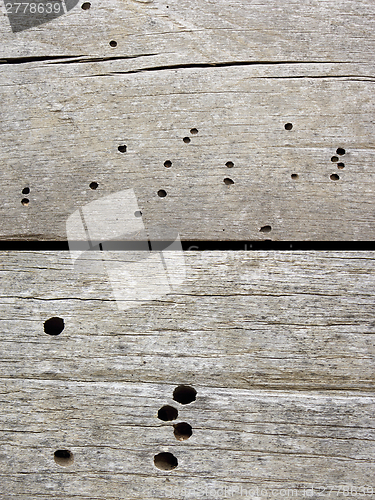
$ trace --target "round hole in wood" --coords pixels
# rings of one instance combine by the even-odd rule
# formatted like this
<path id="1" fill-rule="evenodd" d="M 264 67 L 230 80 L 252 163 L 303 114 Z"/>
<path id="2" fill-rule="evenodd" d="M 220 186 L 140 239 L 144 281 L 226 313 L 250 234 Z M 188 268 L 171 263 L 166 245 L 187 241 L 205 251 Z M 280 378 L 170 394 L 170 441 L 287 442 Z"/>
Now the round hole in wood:
<path id="1" fill-rule="evenodd" d="M 259 231 L 265 233 L 267 233 L 271 231 L 272 229 L 273 228 L 269 225 L 267 225 L 262 227 L 261 227 Z"/>
<path id="2" fill-rule="evenodd" d="M 234 184 L 234 181 L 233 180 L 229 178 L 225 178 L 224 181 L 224 182 L 226 185 L 230 185 Z"/>
<path id="3" fill-rule="evenodd" d="M 158 194 L 159 197 L 165 197 L 167 196 L 167 192 L 165 190 L 161 189 L 160 189 L 157 194 Z"/>
<path id="4" fill-rule="evenodd" d="M 91 7 L 91 3 L 89 2 L 84 2 L 81 6 L 82 9 L 85 10 L 89 10 Z"/>
<path id="5" fill-rule="evenodd" d="M 44 322 L 44 332 L 50 335 L 58 335 L 63 331 L 65 324 L 64 326 L 64 321 L 62 318 L 58 317 L 52 317 Z"/>
<path id="6" fill-rule="evenodd" d="M 337 163 L 337 165 L 338 169 L 342 169 L 345 168 L 345 164 L 341 162 Z"/>
<path id="7" fill-rule="evenodd" d="M 198 134 L 198 129 L 194 128 L 193 127 L 190 131 L 191 134 L 194 135 Z"/>
<path id="8" fill-rule="evenodd" d="M 96 182 L 91 182 L 89 186 L 92 190 L 96 190 L 98 187 L 98 183 Z"/>
<path id="9" fill-rule="evenodd" d="M 293 124 L 291 123 L 286 123 L 284 126 L 285 129 L 288 130 L 292 130 L 293 126 Z"/>
<path id="10" fill-rule="evenodd" d="M 54 459 L 57 464 L 61 466 L 67 466 L 71 465 L 74 461 L 73 453 L 69 450 L 65 450 L 59 449 L 54 452 Z"/>
<path id="11" fill-rule="evenodd" d="M 336 153 L 341 156 L 345 154 L 346 153 L 345 149 L 341 148 L 337 148 Z"/>
<path id="12" fill-rule="evenodd" d="M 234 163 L 232 161 L 228 161 L 226 164 L 226 167 L 231 168 L 235 167 L 234 166 Z"/>
<path id="13" fill-rule="evenodd" d="M 192 140 L 188 137 L 184 137 L 183 140 L 184 143 L 190 143 L 191 141 Z"/>
<path id="14" fill-rule="evenodd" d="M 112 39 L 109 43 L 110 46 L 114 48 L 117 47 L 117 42 L 113 40 Z"/>
<path id="15" fill-rule="evenodd" d="M 22 194 L 26 194 L 25 195 L 30 193 L 30 189 L 29 187 L 25 187 L 24 189 L 23 187 Z"/>
<path id="16" fill-rule="evenodd" d="M 167 168 L 170 168 L 172 166 L 172 162 L 168 160 L 164 162 L 164 166 Z"/>
<path id="17" fill-rule="evenodd" d="M 174 425 L 174 435 L 176 439 L 180 441 L 187 440 L 192 434 L 192 427 L 187 423 L 183 422 Z"/>
<path id="18" fill-rule="evenodd" d="M 26 206 L 27 205 L 29 204 L 29 199 L 25 198 L 24 197 L 21 201 L 22 205 Z"/>
<path id="19" fill-rule="evenodd" d="M 125 145 L 122 145 L 118 146 L 118 151 L 122 153 L 125 153 L 127 150 L 127 146 Z"/>
<path id="20" fill-rule="evenodd" d="M 297 174 L 291 174 L 291 178 L 294 179 L 298 179 L 299 175 Z"/>
<path id="21" fill-rule="evenodd" d="M 331 174 L 330 177 L 331 180 L 335 181 L 339 180 L 339 176 L 336 174 Z"/>
<path id="22" fill-rule="evenodd" d="M 336 156 L 332 156 L 331 158 L 331 162 L 338 162 L 339 160 L 340 159 Z"/>
<path id="23" fill-rule="evenodd" d="M 158 454 L 154 456 L 154 463 L 157 468 L 161 470 L 168 471 L 172 470 L 176 468 L 178 464 L 178 460 L 177 459 L 172 453 L 164 452 Z"/>
<path id="24" fill-rule="evenodd" d="M 158 417 L 160 420 L 167 421 L 171 421 L 177 419 L 178 415 L 178 410 L 170 405 L 166 405 L 164 406 L 158 410 Z"/>
<path id="25" fill-rule="evenodd" d="M 135 211 L 134 213 L 135 217 L 139 218 L 142 217 L 142 212 L 138 210 L 139 211 Z"/>
<path id="26" fill-rule="evenodd" d="M 183 405 L 188 404 L 196 400 L 196 396 L 197 392 L 193 387 L 185 385 L 181 385 L 177 387 L 176 387 L 173 392 L 173 399 Z"/>

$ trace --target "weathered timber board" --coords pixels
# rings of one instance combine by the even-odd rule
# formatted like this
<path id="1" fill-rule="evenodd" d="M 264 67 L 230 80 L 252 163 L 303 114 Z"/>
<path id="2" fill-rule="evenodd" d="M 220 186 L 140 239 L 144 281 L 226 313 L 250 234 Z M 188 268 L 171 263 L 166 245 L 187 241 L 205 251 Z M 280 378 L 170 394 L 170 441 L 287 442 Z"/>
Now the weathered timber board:
<path id="1" fill-rule="evenodd" d="M 351 485 L 351 489 L 374 486 L 374 295 L 375 277 L 373 252 L 185 252 L 186 281 L 163 298 L 146 301 L 124 311 L 119 311 L 105 272 L 100 273 L 100 252 L 91 252 L 95 272 L 89 273 L 90 266 L 73 269 L 68 252 L 3 252 L 1 256 L 0 345 L 1 352 L 0 403 L 0 469 L 2 498 L 7 500 L 33 498 L 101 499 L 153 499 L 222 498 L 225 487 L 234 499 L 245 498 L 244 490 L 264 489 L 250 497 L 270 500 L 285 497 L 285 489 L 293 490 L 294 498 L 348 498 L 342 486 Z M 197 391 L 196 401 L 183 406 L 172 399 L 173 389 L 180 384 L 191 384 Z M 180 464 L 173 471 L 161 471 L 153 465 L 154 454 L 172 452 Z M 53 315 L 63 318 L 66 326 L 59 336 L 44 334 L 43 323 Z M 187 441 L 177 441 L 172 433 L 174 422 L 188 422 L 194 433 Z M 53 454 L 56 449 L 70 449 L 75 461 L 66 468 L 54 463 Z M 178 420 L 166 423 L 157 418 L 158 410 L 167 403 L 179 410 Z M 112 252 L 111 259 L 123 265 L 131 264 L 130 252 Z M 374 499 L 369 489 L 361 498 Z"/>
<path id="2" fill-rule="evenodd" d="M 263 240 L 262 226 L 270 226 L 269 240 L 363 240 L 374 239 L 374 75 L 375 5 L 373 1 L 261 2 L 203 2 L 198 7 L 193 2 L 128 2 L 92 2 L 89 11 L 78 7 L 52 22 L 18 33 L 12 33 L 6 15 L 1 19 L 0 110 L 0 182 L 8 188 L 2 191 L 0 239 L 66 240 L 65 223 L 70 214 L 91 201 L 128 189 L 134 189 L 147 227 L 166 226 L 178 232 L 184 240 Z M 337 163 L 331 161 L 339 147 L 346 150 Z M 29 188 L 28 205 L 21 204 L 23 188 Z M 293 130 L 284 130 L 285 123 L 293 123 Z M 124 154 L 117 150 L 122 144 L 128 147 Z M 99 184 L 95 191 L 89 188 L 91 181 Z M 163 199 L 157 195 L 160 189 L 168 194 Z M 112 49 L 108 43 L 115 39 L 118 45 Z M 165 160 L 173 163 L 169 169 L 164 166 Z M 189 145 L 183 142 L 184 136 L 191 139 Z M 228 177 L 234 184 L 224 184 Z"/>
<path id="3" fill-rule="evenodd" d="M 169 61 L 185 63 L 247 61 L 275 61 L 372 62 L 375 49 L 375 35 L 374 4 L 372 0 L 292 0 L 288 2 L 281 0 L 204 0 L 198 3 L 191 0 L 156 0 L 149 2 L 138 2 L 134 0 L 91 0 L 91 9 L 84 11 L 80 8 L 81 4 L 67 14 L 49 23 L 13 34 L 4 7 L 1 3 L 0 36 L 4 42 L 0 46 L 0 54 L 2 58 L 46 56 L 94 56 L 109 57 L 154 54 L 170 57 Z M 114 49 L 108 45 L 113 39 L 118 43 Z"/>
<path id="4" fill-rule="evenodd" d="M 1 88 L 2 100 L 1 184 L 8 187 L 2 192 L 1 217 L 1 239 L 66 239 L 66 220 L 76 210 L 90 202 L 126 189 L 134 189 L 146 228 L 166 225 L 179 233 L 182 239 L 245 239 L 250 240 L 265 239 L 259 228 L 269 225 L 273 230 L 266 236 L 274 240 L 367 240 L 375 237 L 374 180 L 374 83 L 355 77 L 318 77 L 294 78 L 294 74 L 328 75 L 334 71 L 325 65 L 273 66 L 170 70 L 127 75 L 111 75 L 88 78 L 89 67 L 82 64 L 75 70 L 62 64 L 63 78 L 54 64 L 51 70 L 34 62 L 22 74 L 23 83 L 14 85 L 11 80 L 20 78 L 13 66 L 3 78 L 8 82 Z M 331 161 L 340 146 L 347 152 L 336 163 Z M 22 189 L 29 187 L 28 205 L 22 205 Z M 168 195 L 162 199 L 157 195 L 162 188 Z M 290 132 L 284 128 L 286 122 L 294 123 Z M 122 154 L 117 148 L 125 144 L 128 150 Z M 94 180 L 99 187 L 93 191 L 89 186 Z M 233 179 L 234 185 L 225 185 L 225 178 Z M 86 74 L 84 78 L 77 75 L 81 67 Z M 198 135 L 190 135 L 190 129 L 196 127 Z M 185 136 L 192 137 L 189 144 L 182 142 Z M 164 167 L 164 161 L 171 161 L 171 168 Z M 226 166 L 228 161 L 235 163 L 233 169 Z M 340 176 L 338 180 L 331 180 L 331 174 Z M 342 161 L 346 168 L 337 167 Z"/>
<path id="5" fill-rule="evenodd" d="M 4 500 L 35 498 L 46 500 L 57 498 L 101 500 L 136 499 L 224 499 L 223 489 L 227 487 L 227 498 L 239 499 L 246 498 L 244 491 L 258 488 L 263 492 L 246 497 L 267 500 L 285 497 L 283 490 L 290 489 L 294 499 L 343 499 L 349 497 L 343 491 L 343 485 L 351 485 L 352 491 L 373 484 L 375 470 L 374 457 L 374 424 L 375 398 L 361 395 L 347 397 L 312 393 L 254 391 L 197 386 L 197 400 L 183 407 L 171 399 L 174 385 L 121 382 L 81 382 L 42 380 L 6 380 L 0 378 L 0 389 L 5 411 L 1 413 L 0 446 L 0 490 Z M 173 422 L 163 422 L 157 418 L 157 411 L 167 403 L 179 408 L 179 416 L 176 422 L 188 422 L 194 430 L 190 439 L 179 443 L 173 435 Z M 153 456 L 161 452 L 171 452 L 178 460 L 178 467 L 170 472 L 159 470 L 153 465 Z M 53 462 L 55 449 L 68 449 L 74 454 L 74 462 L 67 468 Z M 367 494 L 360 497 L 373 500 L 373 495 Z M 314 495 L 308 495 L 313 484 Z"/>
<path id="6" fill-rule="evenodd" d="M 362 390 L 373 390 L 374 374 L 373 354 L 375 270 L 373 253 L 253 252 L 185 252 L 186 280 L 171 293 L 153 300 L 133 302 L 131 309 L 123 310 L 119 308 L 109 279 L 100 259 L 100 252 L 90 252 L 99 256 L 95 266 L 92 261 L 81 271 L 73 266 L 68 252 L 47 252 L 42 254 L 30 252 L 2 253 L 1 336 L 4 346 L 0 368 L 4 377 L 49 378 L 83 380 L 137 380 L 160 383 L 193 378 L 196 383 L 224 387 L 243 388 Z M 65 322 L 64 333 L 56 339 L 44 334 L 43 323 L 52 316 L 62 317 Z M 112 260 L 120 266 L 131 267 L 130 252 L 112 252 Z M 156 269 L 155 275 L 140 278 L 149 284 L 151 292 L 162 277 Z M 64 363 L 59 363 L 61 343 L 64 351 Z M 163 364 L 170 361 L 167 374 Z M 76 349 L 82 350 L 77 358 Z"/>

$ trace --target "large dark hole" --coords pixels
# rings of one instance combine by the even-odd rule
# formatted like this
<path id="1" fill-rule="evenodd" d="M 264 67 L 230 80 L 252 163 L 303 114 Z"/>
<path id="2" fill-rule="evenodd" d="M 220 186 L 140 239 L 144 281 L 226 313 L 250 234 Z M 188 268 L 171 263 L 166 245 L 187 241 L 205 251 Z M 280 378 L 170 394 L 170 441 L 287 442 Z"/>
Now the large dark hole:
<path id="1" fill-rule="evenodd" d="M 58 335 L 63 331 L 64 327 L 64 320 L 61 318 L 57 317 L 53 317 L 45 321 L 44 326 L 44 332 L 50 335 Z"/>
<path id="2" fill-rule="evenodd" d="M 193 387 L 184 385 L 180 385 L 174 389 L 173 395 L 173 399 L 181 404 L 188 404 L 196 400 L 196 396 L 197 392 Z"/>
<path id="3" fill-rule="evenodd" d="M 74 460 L 73 455 L 70 450 L 63 450 L 59 449 L 61 450 L 56 450 L 54 453 L 54 459 L 56 463 L 62 466 L 68 466 L 72 464 Z"/>
<path id="4" fill-rule="evenodd" d="M 225 178 L 224 181 L 225 184 L 228 185 L 233 185 L 234 183 L 234 181 L 233 180 L 229 178 Z"/>
<path id="5" fill-rule="evenodd" d="M 178 416 L 178 410 L 172 406 L 166 405 L 159 409 L 158 414 L 158 418 L 164 421 L 168 421 L 175 420 Z"/>
<path id="6" fill-rule="evenodd" d="M 165 470 L 167 471 L 172 470 L 177 467 L 178 463 L 178 461 L 176 457 L 172 454 L 167 452 L 163 452 L 158 454 L 154 456 L 154 463 L 157 468 L 161 470 Z"/>
<path id="7" fill-rule="evenodd" d="M 174 425 L 174 435 L 176 439 L 181 441 L 186 440 L 192 435 L 192 427 L 187 423 L 183 422 Z"/>

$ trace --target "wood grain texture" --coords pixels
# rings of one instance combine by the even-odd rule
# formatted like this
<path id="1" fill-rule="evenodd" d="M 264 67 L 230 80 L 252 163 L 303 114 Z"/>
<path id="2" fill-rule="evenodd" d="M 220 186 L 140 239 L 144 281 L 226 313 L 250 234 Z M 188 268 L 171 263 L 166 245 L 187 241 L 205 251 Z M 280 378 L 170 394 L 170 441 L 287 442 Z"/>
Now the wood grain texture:
<path id="1" fill-rule="evenodd" d="M 285 497 L 289 488 L 294 498 L 348 498 L 342 487 L 348 484 L 355 488 L 374 486 L 374 295 L 375 277 L 373 252 L 185 252 L 186 281 L 165 297 L 139 303 L 136 307 L 119 312 L 107 277 L 99 265 L 101 252 L 92 252 L 91 266 L 96 262 L 95 273 L 74 269 L 67 252 L 4 252 L 1 256 L 2 287 L 0 309 L 1 376 L 0 381 L 0 450 L 2 499 L 43 498 L 146 499 L 224 498 L 225 487 L 234 499 L 246 498 L 245 491 L 254 490 L 250 498 L 272 499 Z M 196 401 L 183 406 L 172 399 L 173 389 L 180 384 L 191 384 L 197 391 Z M 180 464 L 172 471 L 161 471 L 153 465 L 153 456 L 161 452 L 172 452 Z M 52 316 L 64 318 L 65 328 L 59 336 L 44 334 L 43 323 Z M 54 463 L 53 454 L 56 449 L 69 449 L 74 455 L 74 463 L 67 468 Z M 177 441 L 173 434 L 173 423 L 188 422 L 194 433 L 187 441 Z M 158 410 L 168 403 L 179 410 L 178 420 L 166 423 L 157 418 Z M 130 252 L 112 252 L 111 259 L 122 265 L 131 265 Z M 369 488 L 361 498 L 374 499 Z"/>
<path id="2" fill-rule="evenodd" d="M 374 24 L 375 5 L 372 1 L 260 2 L 202 2 L 198 10 L 193 2 L 143 2 L 129 1 L 94 2 L 87 12 L 79 7 L 50 23 L 13 35 L 5 16 L 0 22 L 1 50 L 0 78 L 1 108 L 0 182 L 8 187 L 2 194 L 0 239 L 66 240 L 66 219 L 76 210 L 94 200 L 129 188 L 134 189 L 147 227 L 167 226 L 178 232 L 183 240 L 263 240 L 262 226 L 271 226 L 268 240 L 368 240 L 374 238 L 375 212 L 373 204 L 374 182 Z M 29 187 L 28 205 L 21 205 L 23 188 Z M 345 155 L 332 162 L 338 148 L 345 148 Z M 99 183 L 96 192 L 88 188 L 92 181 Z M 293 123 L 293 130 L 284 130 L 285 123 Z M 167 192 L 165 199 L 158 196 L 160 188 Z M 128 146 L 125 154 L 118 151 L 120 145 Z M 110 40 L 117 40 L 117 48 L 109 47 Z M 184 136 L 191 139 L 189 145 L 183 142 Z M 235 184 L 224 184 L 227 177 Z M 173 163 L 165 169 L 164 161 Z"/>

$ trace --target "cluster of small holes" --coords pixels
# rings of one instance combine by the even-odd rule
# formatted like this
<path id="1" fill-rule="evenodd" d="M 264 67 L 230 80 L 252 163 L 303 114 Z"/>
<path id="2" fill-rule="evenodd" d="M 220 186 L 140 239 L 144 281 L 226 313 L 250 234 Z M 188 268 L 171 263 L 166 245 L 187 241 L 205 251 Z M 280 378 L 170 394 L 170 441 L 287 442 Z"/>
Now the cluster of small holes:
<path id="1" fill-rule="evenodd" d="M 189 404 L 196 400 L 197 391 L 193 387 L 186 385 L 180 385 L 173 390 L 173 400 L 183 405 Z M 178 466 L 178 459 L 171 453 L 164 452 L 154 455 L 154 464 L 156 468 L 165 471 L 170 471 L 174 469 Z M 174 437 L 179 441 L 184 441 L 188 439 L 192 436 L 193 432 L 191 425 L 186 422 L 181 422 L 173 425 L 173 429 Z M 158 418 L 166 423 L 177 419 L 178 415 L 178 410 L 174 407 L 170 405 L 163 405 L 158 411 Z"/>
<path id="2" fill-rule="evenodd" d="M 30 188 L 28 187 L 26 187 L 22 189 L 22 194 L 24 195 L 28 195 L 30 192 Z M 21 200 L 21 204 L 25 206 L 27 206 L 29 204 L 29 200 L 28 198 L 24 198 Z"/>
<path id="3" fill-rule="evenodd" d="M 340 160 L 339 156 L 345 155 L 346 151 L 344 148 L 339 147 L 336 149 L 336 153 L 338 156 L 332 156 L 330 161 L 334 163 L 338 166 L 336 167 L 341 170 L 345 168 L 345 165 L 342 161 L 338 161 Z M 340 179 L 339 175 L 335 173 L 334 173 L 330 175 L 330 179 L 334 181 L 336 181 Z"/>
<path id="4" fill-rule="evenodd" d="M 336 154 L 340 156 L 346 155 L 345 154 L 346 152 L 344 148 L 339 147 L 339 148 L 336 149 Z M 338 161 L 337 164 L 337 168 L 339 169 L 343 169 L 345 168 L 345 164 L 342 162 Z M 339 158 L 338 159 L 339 161 Z"/>
<path id="5" fill-rule="evenodd" d="M 82 10 L 89 10 L 91 7 L 91 3 L 87 2 L 84 2 L 81 6 Z"/>
<path id="6" fill-rule="evenodd" d="M 336 149 L 336 155 L 332 156 L 331 158 L 331 162 L 336 164 L 338 169 L 342 169 L 346 168 L 344 163 L 339 161 L 340 159 L 339 156 L 344 156 L 346 152 L 344 148 L 340 147 Z M 335 173 L 334 173 L 330 175 L 330 179 L 334 181 L 336 181 L 340 179 L 339 175 Z M 295 180 L 299 178 L 299 174 L 293 173 L 295 174 L 291 174 L 291 178 Z M 287 125 L 293 125 L 291 124 L 285 124 L 285 128 L 289 130 L 292 128 L 287 128 Z M 262 232 L 267 232 L 261 228 L 261 229 Z M 267 227 L 269 226 L 264 226 Z"/>
<path id="7" fill-rule="evenodd" d="M 342 169 L 346 166 L 343 162 L 339 162 L 339 156 L 331 156 L 331 162 L 337 164 L 338 169 Z M 231 178 L 225 177 L 223 181 L 225 185 L 229 186 L 234 184 L 234 182 Z M 163 198 L 167 196 L 167 192 L 163 189 L 159 189 L 157 193 L 160 198 Z M 337 148 L 336 154 L 340 156 L 344 155 L 346 152 L 344 148 Z M 264 226 L 260 228 L 260 232 L 270 232 L 272 228 L 269 226 Z M 121 145 L 117 147 L 121 153 L 125 153 L 127 149 L 127 145 Z M 172 163 L 169 159 L 164 162 L 164 168 L 172 168 Z M 284 125 L 285 130 L 293 130 L 293 124 L 289 122 Z M 225 164 L 227 168 L 233 168 L 235 164 L 231 161 L 229 161 Z M 190 134 L 195 135 L 199 134 L 197 128 L 190 129 Z M 90 184 L 90 189 L 97 189 L 98 185 L 95 181 Z M 336 174 L 331 174 L 330 179 L 333 180 L 339 180 L 339 176 Z M 189 144 L 191 141 L 190 137 L 187 136 L 183 138 L 183 142 Z M 291 179 L 296 180 L 300 177 L 297 173 L 291 174 Z M 117 45 L 117 42 L 111 40 L 110 45 L 113 47 Z M 22 200 L 22 204 L 27 204 L 29 200 Z"/>
<path id="8" fill-rule="evenodd" d="M 194 128 L 190 129 L 190 134 L 192 135 L 196 135 L 198 134 L 198 130 L 197 128 Z M 191 141 L 190 137 L 187 136 L 183 138 L 183 142 L 187 144 L 191 142 Z"/>
<path id="9" fill-rule="evenodd" d="M 163 198 L 167 196 L 167 194 L 165 190 L 162 189 L 157 192 L 158 196 Z M 166 160 L 164 163 L 164 165 L 167 169 L 168 168 L 172 167 L 172 163 L 170 160 Z M 192 135 L 196 135 L 198 134 L 198 130 L 197 128 L 194 128 L 190 129 L 190 134 Z M 191 141 L 190 137 L 186 136 L 182 139 L 185 144 L 189 144 Z"/>

